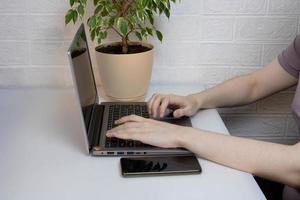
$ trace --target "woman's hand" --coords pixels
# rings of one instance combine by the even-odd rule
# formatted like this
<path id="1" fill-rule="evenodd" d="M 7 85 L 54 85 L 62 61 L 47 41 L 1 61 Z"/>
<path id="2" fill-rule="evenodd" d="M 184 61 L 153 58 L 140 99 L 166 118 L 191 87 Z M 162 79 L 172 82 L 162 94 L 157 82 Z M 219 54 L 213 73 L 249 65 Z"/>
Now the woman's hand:
<path id="1" fill-rule="evenodd" d="M 154 94 L 148 102 L 148 113 L 154 117 L 160 117 L 162 118 L 164 116 L 165 112 L 168 107 L 174 110 L 173 115 L 176 119 L 177 118 L 184 116 L 191 116 L 195 114 L 198 111 L 199 107 L 196 99 L 195 96 L 191 95 L 186 96 L 182 96 L 171 94 L 167 95 L 161 94 Z"/>
<path id="2" fill-rule="evenodd" d="M 118 126 L 112 129 L 107 132 L 107 137 L 116 137 L 121 139 L 130 140 L 136 140 L 148 144 L 164 148 L 171 148 L 182 147 L 180 142 L 186 133 L 192 130 L 192 128 L 175 125 L 164 122 L 157 121 L 152 119 L 147 119 L 139 116 L 133 115 L 129 115 L 131 116 L 126 116 L 114 122 L 120 126 Z"/>

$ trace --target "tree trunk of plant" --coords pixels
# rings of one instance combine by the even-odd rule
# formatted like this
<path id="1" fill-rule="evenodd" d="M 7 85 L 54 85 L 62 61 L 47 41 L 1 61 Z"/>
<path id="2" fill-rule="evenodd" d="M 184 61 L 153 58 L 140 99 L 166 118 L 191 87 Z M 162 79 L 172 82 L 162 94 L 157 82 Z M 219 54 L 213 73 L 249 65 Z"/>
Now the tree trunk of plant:
<path id="1" fill-rule="evenodd" d="M 122 50 L 123 54 L 127 54 L 128 52 L 128 38 L 126 37 L 122 37 Z"/>

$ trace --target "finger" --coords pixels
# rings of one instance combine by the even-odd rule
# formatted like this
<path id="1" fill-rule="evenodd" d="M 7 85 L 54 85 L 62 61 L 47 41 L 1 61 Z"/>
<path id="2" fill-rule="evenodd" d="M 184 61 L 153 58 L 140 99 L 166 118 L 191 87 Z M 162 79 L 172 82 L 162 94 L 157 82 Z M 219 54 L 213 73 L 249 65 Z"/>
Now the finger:
<path id="1" fill-rule="evenodd" d="M 141 123 L 139 122 L 125 122 L 127 123 L 120 124 L 120 125 L 113 128 L 108 131 L 112 131 L 125 130 L 132 128 L 137 127 L 139 127 L 138 123 Z"/>
<path id="2" fill-rule="evenodd" d="M 148 111 L 151 116 L 151 111 L 152 105 L 156 95 L 156 93 L 154 93 L 150 99 L 147 104 L 148 104 Z"/>
<path id="3" fill-rule="evenodd" d="M 169 103 L 169 97 L 167 96 L 163 98 L 160 106 L 160 118 L 164 117 L 165 111 L 166 110 Z"/>
<path id="4" fill-rule="evenodd" d="M 127 115 L 129 116 L 125 116 L 115 121 L 115 124 L 122 124 L 128 122 L 141 122 L 146 120 L 146 119 L 140 116 L 134 115 Z"/>
<path id="5" fill-rule="evenodd" d="M 178 109 L 173 112 L 173 116 L 176 118 L 179 118 L 185 115 L 185 109 Z"/>
<path id="6" fill-rule="evenodd" d="M 158 106 L 159 107 L 161 103 L 161 95 L 157 95 L 154 100 L 152 106 L 152 111 L 151 111 L 153 115 L 154 118 L 157 117 Z"/>
<path id="7" fill-rule="evenodd" d="M 107 132 L 106 135 L 108 137 L 115 137 L 120 139 L 129 140 L 136 140 L 135 137 L 135 133 L 125 130 L 117 130 L 113 131 L 111 130 Z"/>

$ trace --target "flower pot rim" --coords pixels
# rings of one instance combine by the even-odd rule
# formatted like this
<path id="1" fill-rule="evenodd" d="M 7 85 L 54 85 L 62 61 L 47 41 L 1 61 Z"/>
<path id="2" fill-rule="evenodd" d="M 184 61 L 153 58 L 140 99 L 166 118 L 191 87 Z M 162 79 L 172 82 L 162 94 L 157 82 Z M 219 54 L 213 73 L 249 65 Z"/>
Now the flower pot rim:
<path id="1" fill-rule="evenodd" d="M 97 51 L 97 49 L 98 49 L 108 46 L 115 46 L 121 44 L 121 42 L 109 42 L 96 46 L 95 49 L 97 53 L 104 54 L 120 56 L 124 56 L 140 54 L 146 53 L 152 51 L 153 51 L 154 47 L 152 44 L 144 42 L 136 41 L 129 41 L 128 43 L 129 45 L 134 44 L 136 44 L 144 46 L 150 48 L 149 50 L 137 53 L 123 54 L 108 53 L 102 52 Z"/>

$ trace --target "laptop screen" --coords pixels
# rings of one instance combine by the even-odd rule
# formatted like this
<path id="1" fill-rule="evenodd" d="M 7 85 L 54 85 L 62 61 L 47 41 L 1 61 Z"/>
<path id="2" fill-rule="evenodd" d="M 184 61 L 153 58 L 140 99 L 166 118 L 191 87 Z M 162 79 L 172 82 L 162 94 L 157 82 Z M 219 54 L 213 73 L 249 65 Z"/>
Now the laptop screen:
<path id="1" fill-rule="evenodd" d="M 85 123 L 85 126 L 87 133 L 91 117 L 93 106 L 98 100 L 97 97 L 97 92 L 96 88 L 95 83 L 88 47 L 86 35 L 84 29 L 83 23 L 78 30 L 72 42 L 68 52 L 71 62 L 71 66 L 73 70 L 73 74 L 74 78 L 73 79 L 77 87 L 79 97 L 82 111 Z"/>

